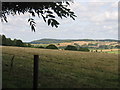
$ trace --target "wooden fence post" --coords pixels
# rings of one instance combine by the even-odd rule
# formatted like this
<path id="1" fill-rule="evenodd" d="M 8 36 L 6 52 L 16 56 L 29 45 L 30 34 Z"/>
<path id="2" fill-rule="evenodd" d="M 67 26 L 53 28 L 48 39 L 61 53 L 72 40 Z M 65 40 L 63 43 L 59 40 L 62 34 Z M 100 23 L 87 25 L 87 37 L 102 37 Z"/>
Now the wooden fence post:
<path id="1" fill-rule="evenodd" d="M 10 67 L 11 65 L 10 70 L 10 75 L 13 68 L 14 59 L 15 55 L 14 54 L 11 60 L 11 64 Z"/>
<path id="2" fill-rule="evenodd" d="M 34 55 L 34 62 L 33 75 L 33 90 L 37 90 L 38 86 L 38 68 L 39 64 L 38 66 L 39 55 Z"/>

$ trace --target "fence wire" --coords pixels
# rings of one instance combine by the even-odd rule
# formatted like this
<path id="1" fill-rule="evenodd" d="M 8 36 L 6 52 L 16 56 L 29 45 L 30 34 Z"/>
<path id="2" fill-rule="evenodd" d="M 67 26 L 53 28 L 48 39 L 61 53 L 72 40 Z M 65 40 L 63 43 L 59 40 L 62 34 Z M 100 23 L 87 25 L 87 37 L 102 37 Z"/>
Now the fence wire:
<path id="1" fill-rule="evenodd" d="M 33 66 L 34 62 L 33 58 L 34 59 L 33 55 L 29 56 L 30 57 L 26 56 L 18 55 L 6 53 L 2 53 L 2 57 L 3 71 L 3 78 L 7 78 L 14 81 L 15 79 L 17 80 L 21 80 L 17 82 L 23 82 L 21 86 L 23 86 L 20 88 L 26 88 L 31 87 L 32 89 L 33 79 Z M 49 60 L 39 58 L 39 66 L 41 69 L 41 65 L 43 69 L 46 70 L 45 67 L 47 65 L 42 65 L 45 63 L 43 62 L 49 63 L 49 62 L 54 64 L 63 65 L 68 65 L 62 62 L 60 62 Z M 3 85 L 5 85 L 7 81 L 3 81 Z M 41 75 L 39 71 L 39 78 L 42 74 Z M 40 83 L 39 86 L 40 88 Z M 2 86 L 5 87 L 7 86 Z"/>

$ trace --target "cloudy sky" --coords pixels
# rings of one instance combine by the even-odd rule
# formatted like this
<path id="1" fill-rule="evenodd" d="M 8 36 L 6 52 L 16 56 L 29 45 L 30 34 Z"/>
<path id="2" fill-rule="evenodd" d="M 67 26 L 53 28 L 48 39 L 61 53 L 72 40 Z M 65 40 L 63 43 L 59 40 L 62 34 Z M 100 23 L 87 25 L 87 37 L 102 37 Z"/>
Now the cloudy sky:
<path id="1" fill-rule="evenodd" d="M 110 2 L 109 2 L 106 0 L 106 2 L 101 1 L 103 0 L 92 0 L 91 2 L 87 2 L 88 0 L 85 2 L 81 0 L 77 0 L 72 3 L 70 7 L 73 10 L 77 16 L 76 20 L 75 21 L 70 18 L 65 18 L 61 20 L 62 19 L 57 18 L 57 19 L 60 23 L 60 24 L 59 28 L 52 28 L 52 27 L 47 25 L 47 23 L 43 23 L 45 22 L 40 18 L 35 17 L 36 24 L 37 22 L 36 32 L 32 32 L 30 28 L 29 24 L 27 21 L 29 17 L 29 14 L 27 14 L 19 16 L 8 16 L 8 23 L 2 23 L 2 31 L 0 31 L 0 33 L 4 34 L 8 37 L 13 39 L 15 38 L 20 39 L 27 42 L 29 41 L 36 40 L 44 38 L 63 39 L 118 39 L 118 2 L 114 0 Z"/>

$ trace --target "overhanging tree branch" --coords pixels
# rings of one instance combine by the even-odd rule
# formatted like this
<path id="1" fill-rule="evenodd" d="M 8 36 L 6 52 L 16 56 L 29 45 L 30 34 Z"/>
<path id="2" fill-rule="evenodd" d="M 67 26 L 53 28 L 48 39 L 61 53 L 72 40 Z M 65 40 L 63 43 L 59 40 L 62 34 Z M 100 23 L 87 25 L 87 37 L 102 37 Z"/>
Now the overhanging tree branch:
<path id="1" fill-rule="evenodd" d="M 44 21 L 44 22 L 49 23 L 47 24 L 53 26 L 51 27 L 56 27 L 56 28 L 58 27 L 60 23 L 56 20 L 56 16 L 61 18 L 61 20 L 64 16 L 65 18 L 69 17 L 72 18 L 74 21 L 76 16 L 74 13 L 75 12 L 73 12 L 67 7 L 71 4 L 69 2 L 65 1 L 63 2 L 3 2 L 2 5 L 2 12 L 1 21 L 3 21 L 7 22 L 7 15 L 18 15 L 28 13 L 33 16 L 32 17 L 31 19 L 31 16 L 28 20 L 28 21 L 30 24 L 32 31 L 35 31 L 35 24 L 36 24 L 33 18 L 37 15 L 40 19 L 42 17 Z"/>

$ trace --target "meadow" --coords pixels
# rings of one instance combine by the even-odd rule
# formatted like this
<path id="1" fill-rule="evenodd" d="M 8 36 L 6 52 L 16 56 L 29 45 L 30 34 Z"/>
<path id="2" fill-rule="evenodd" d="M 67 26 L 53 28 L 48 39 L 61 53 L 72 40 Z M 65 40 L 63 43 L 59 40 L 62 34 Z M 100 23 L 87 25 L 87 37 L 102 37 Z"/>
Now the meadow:
<path id="1" fill-rule="evenodd" d="M 118 51 L 106 51 L 106 53 L 111 53 L 120 54 L 120 53 L 119 49 Z"/>
<path id="2" fill-rule="evenodd" d="M 116 54 L 120 54 L 120 49 L 95 49 L 90 49 L 90 51 L 96 52 L 96 50 L 97 50 L 98 53 L 109 53 Z"/>
<path id="3" fill-rule="evenodd" d="M 32 88 L 32 83 L 33 73 L 32 75 L 33 69 L 33 55 L 37 54 L 38 56 L 39 54 L 39 88 L 119 88 L 118 77 L 118 54 L 108 53 L 87 52 L 74 51 L 60 50 L 58 50 L 33 48 L 13 47 L 6 46 L 2 46 L 0 49 L 2 49 L 2 66 L 3 72 L 2 70 L 3 78 L 3 88 Z M 14 55 L 14 60 L 12 69 L 10 68 L 12 59 Z"/>

